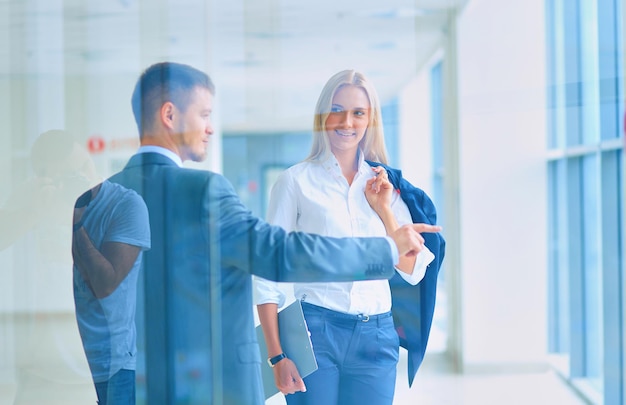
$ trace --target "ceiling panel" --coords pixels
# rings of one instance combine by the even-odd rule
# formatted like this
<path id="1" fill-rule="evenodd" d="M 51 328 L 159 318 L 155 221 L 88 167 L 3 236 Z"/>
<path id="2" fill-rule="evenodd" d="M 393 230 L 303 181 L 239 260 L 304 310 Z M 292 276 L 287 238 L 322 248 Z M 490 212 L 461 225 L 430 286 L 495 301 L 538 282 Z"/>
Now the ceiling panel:
<path id="1" fill-rule="evenodd" d="M 8 13 L 8 18 L 0 19 L 0 46 L 0 58 L 11 61 L 0 65 L 0 75 L 63 73 L 69 75 L 112 73 L 135 75 L 139 73 L 141 61 L 174 60 L 208 68 L 217 83 L 222 125 L 226 132 L 258 132 L 308 129 L 312 108 L 325 81 L 338 70 L 353 68 L 363 71 L 373 80 L 383 101 L 389 99 L 409 80 L 442 40 L 449 13 L 464 5 L 465 0 L 395 0 L 383 2 L 376 0 L 319 0 L 315 2 L 286 2 L 279 0 L 119 0 L 102 1 L 82 0 L 0 0 L 0 11 Z"/>

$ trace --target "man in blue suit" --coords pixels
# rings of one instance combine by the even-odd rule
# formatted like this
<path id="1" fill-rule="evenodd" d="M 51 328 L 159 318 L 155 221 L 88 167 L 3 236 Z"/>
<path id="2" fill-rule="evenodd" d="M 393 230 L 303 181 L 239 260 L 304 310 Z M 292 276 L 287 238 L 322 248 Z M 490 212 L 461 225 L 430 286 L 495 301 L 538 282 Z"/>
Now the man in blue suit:
<path id="1" fill-rule="evenodd" d="M 210 121 L 215 88 L 206 74 L 186 65 L 165 62 L 150 66 L 139 78 L 132 96 L 132 107 L 139 130 L 141 146 L 122 171 L 109 179 L 139 193 L 148 207 L 153 248 L 146 253 L 139 290 L 137 308 L 139 363 L 145 354 L 145 382 L 138 378 L 137 396 L 151 404 L 262 404 L 264 400 L 260 369 L 261 360 L 254 329 L 251 294 L 251 274 L 275 281 L 307 282 L 320 281 L 347 281 L 393 277 L 397 255 L 416 254 L 423 247 L 424 239 L 418 232 L 437 232 L 439 227 L 423 224 L 407 225 L 387 238 L 335 239 L 300 233 L 288 233 L 257 218 L 243 205 L 226 179 L 212 172 L 182 168 L 182 161 L 204 161 L 213 129 Z"/>

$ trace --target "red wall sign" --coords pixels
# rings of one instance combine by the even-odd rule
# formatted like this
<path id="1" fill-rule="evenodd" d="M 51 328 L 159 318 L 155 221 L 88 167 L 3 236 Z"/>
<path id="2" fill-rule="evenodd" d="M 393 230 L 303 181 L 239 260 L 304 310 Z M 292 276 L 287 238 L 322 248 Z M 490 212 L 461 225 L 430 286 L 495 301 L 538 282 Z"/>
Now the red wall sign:
<path id="1" fill-rule="evenodd" d="M 102 152 L 105 148 L 105 140 L 98 136 L 91 136 L 87 141 L 87 148 L 90 153 L 95 154 Z"/>

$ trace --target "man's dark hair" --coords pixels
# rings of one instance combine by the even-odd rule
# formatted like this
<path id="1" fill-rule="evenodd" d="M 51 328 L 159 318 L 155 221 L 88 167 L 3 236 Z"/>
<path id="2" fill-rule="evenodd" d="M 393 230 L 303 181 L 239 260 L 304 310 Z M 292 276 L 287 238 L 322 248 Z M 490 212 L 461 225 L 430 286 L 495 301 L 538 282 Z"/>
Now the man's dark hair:
<path id="1" fill-rule="evenodd" d="M 37 176 L 47 176 L 50 169 L 60 166 L 66 161 L 72 152 L 75 144 L 76 143 L 72 135 L 65 131 L 61 130 L 49 130 L 39 135 L 31 147 L 31 163 L 33 170 Z"/>
<path id="2" fill-rule="evenodd" d="M 142 74 L 138 80 L 132 95 L 131 102 L 134 116 L 141 138 L 144 130 L 150 130 L 155 115 L 164 103 L 171 102 L 182 111 L 186 110 L 191 100 L 192 91 L 197 87 L 204 88 L 215 94 L 215 87 L 208 75 L 188 65 L 170 62 L 161 62 L 148 67 Z"/>

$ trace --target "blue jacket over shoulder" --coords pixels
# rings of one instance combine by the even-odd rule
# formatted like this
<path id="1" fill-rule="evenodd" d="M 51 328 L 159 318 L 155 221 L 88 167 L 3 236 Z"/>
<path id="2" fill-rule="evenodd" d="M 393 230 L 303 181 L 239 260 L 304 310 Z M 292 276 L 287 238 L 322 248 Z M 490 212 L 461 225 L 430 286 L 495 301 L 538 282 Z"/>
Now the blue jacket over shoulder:
<path id="1" fill-rule="evenodd" d="M 400 339 L 400 345 L 408 350 L 408 370 L 409 386 L 411 386 L 424 357 L 433 318 L 436 295 L 437 278 L 445 253 L 445 241 L 439 233 L 424 233 L 425 244 L 436 258 L 428 265 L 424 278 L 416 285 L 411 285 L 404 281 L 400 275 L 396 274 L 389 281 L 392 294 L 392 310 L 395 326 Z M 394 169 L 380 163 L 368 161 L 371 166 L 382 166 L 387 170 L 389 180 L 400 193 L 401 198 L 408 206 L 413 223 L 425 223 L 435 225 L 437 218 L 435 206 L 427 194 L 404 179 L 400 170 Z"/>

